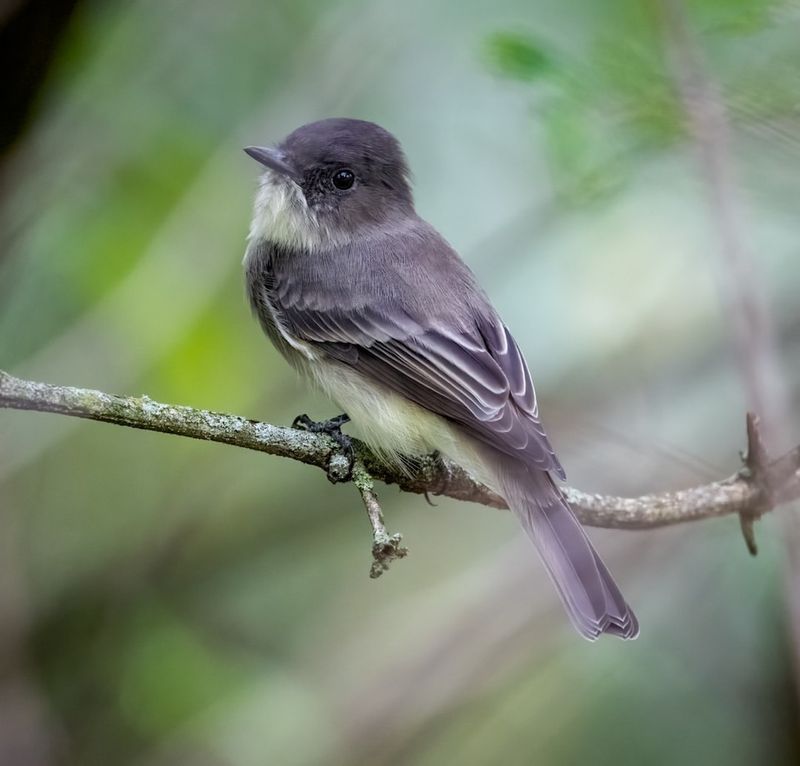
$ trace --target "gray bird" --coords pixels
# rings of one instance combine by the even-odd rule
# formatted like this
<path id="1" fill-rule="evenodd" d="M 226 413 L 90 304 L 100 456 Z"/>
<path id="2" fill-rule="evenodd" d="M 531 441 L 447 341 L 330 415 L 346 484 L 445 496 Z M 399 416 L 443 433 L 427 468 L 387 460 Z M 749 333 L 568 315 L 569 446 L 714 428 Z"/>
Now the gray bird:
<path id="1" fill-rule="evenodd" d="M 402 456 L 439 451 L 498 492 L 507 502 L 536 547 L 576 629 L 589 640 L 606 633 L 632 639 L 639 633 L 637 620 L 551 476 L 566 477 L 541 424 L 533 384 L 522 353 L 472 273 L 441 235 L 415 213 L 406 160 L 397 139 L 376 124 L 352 119 L 327 119 L 298 128 L 276 147 L 248 147 L 245 151 L 263 165 L 244 262 L 251 306 L 268 336 L 290 363 L 334 399 L 358 426 L 366 442 L 388 460 L 402 463 Z"/>

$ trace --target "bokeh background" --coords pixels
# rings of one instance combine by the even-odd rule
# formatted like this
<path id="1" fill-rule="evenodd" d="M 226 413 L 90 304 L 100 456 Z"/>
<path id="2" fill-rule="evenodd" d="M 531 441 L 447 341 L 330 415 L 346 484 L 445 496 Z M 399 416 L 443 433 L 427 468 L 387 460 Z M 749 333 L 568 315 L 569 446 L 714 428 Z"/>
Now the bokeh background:
<path id="1" fill-rule="evenodd" d="M 374 119 L 399 136 L 413 165 L 418 210 L 447 236 L 476 272 L 529 357 L 546 423 L 573 484 L 585 490 L 633 495 L 702 483 L 738 470 L 745 411 L 757 394 L 745 370 L 759 369 L 776 452 L 800 440 L 797 402 L 800 383 L 800 4 L 794 0 L 445 0 L 137 1 L 133 2 L 7 0 L 0 4 L 0 55 L 3 61 L 0 166 L 0 367 L 21 376 L 215 409 L 284 424 L 301 412 L 330 417 L 335 408 L 299 384 L 248 315 L 240 267 L 257 169 L 240 147 L 274 141 L 301 123 L 332 115 Z M 0 762 L 4 764 L 287 766 L 375 764 L 787 764 L 800 762 L 798 719 L 800 580 L 791 563 L 791 509 L 782 509 L 759 523 L 760 556 L 748 557 L 734 517 L 649 532 L 591 531 L 642 621 L 639 641 L 585 643 L 573 633 L 543 572 L 510 515 L 471 505 L 380 491 L 390 531 L 402 531 L 412 554 L 377 581 L 368 580 L 370 532 L 354 487 L 329 485 L 321 471 L 248 451 L 47 415 L 2 411 L 0 424 Z M 741 354 L 742 302 L 765 308 L 766 322 L 757 319 L 758 361 Z M 732 268 L 731 248 L 751 270 Z"/>

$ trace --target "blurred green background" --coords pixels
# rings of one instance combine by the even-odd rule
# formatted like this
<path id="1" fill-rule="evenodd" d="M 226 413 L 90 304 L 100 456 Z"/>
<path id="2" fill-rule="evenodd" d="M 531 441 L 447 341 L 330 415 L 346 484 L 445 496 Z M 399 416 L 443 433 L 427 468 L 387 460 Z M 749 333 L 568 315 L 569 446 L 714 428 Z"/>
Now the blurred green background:
<path id="1" fill-rule="evenodd" d="M 662 3 L 624 0 L 371 1 L 254 0 L 18 2 L 0 4 L 5 70 L 4 144 L 0 158 L 0 367 L 18 375 L 227 411 L 286 425 L 298 412 L 330 417 L 336 408 L 304 388 L 262 336 L 246 305 L 240 266 L 258 169 L 240 147 L 276 141 L 299 124 L 330 115 L 376 120 L 401 138 L 413 169 L 418 211 L 442 231 L 475 270 L 530 360 L 545 421 L 573 484 L 585 490 L 633 495 L 702 483 L 737 470 L 748 398 L 733 352 L 718 239 L 674 72 L 682 53 L 665 26 Z M 575 635 L 529 546 L 508 514 L 440 499 L 432 509 L 419 497 L 380 488 L 390 531 L 402 531 L 412 554 L 378 581 L 368 580 L 370 532 L 353 486 L 330 486 L 321 471 L 244 450 L 34 413 L 0 412 L 0 764 L 235 766 L 342 764 L 789 764 L 799 762 L 797 646 L 787 602 L 799 597 L 786 573 L 780 510 L 759 524 L 760 556 L 750 560 L 733 517 L 651 532 L 591 532 L 642 621 L 639 641 L 586 643 Z M 725 98 L 745 233 L 776 331 L 782 381 L 795 413 L 800 383 L 800 5 L 794 0 L 697 0 L 680 7 L 709 78 Z M 789 441 L 800 433 L 797 416 L 784 422 Z"/>

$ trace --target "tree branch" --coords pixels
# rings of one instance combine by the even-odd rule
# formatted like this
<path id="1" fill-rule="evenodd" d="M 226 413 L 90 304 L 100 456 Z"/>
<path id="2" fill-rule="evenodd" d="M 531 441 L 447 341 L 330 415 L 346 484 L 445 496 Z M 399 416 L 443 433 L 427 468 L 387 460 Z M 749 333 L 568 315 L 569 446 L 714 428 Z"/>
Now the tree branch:
<path id="1" fill-rule="evenodd" d="M 287 458 L 324 469 L 331 481 L 348 480 L 348 462 L 337 443 L 327 435 L 272 425 L 238 416 L 155 402 L 148 397 L 121 397 L 93 390 L 23 380 L 0 371 L 0 408 L 50 412 L 233 445 Z M 800 498 L 800 446 L 775 461 L 764 462 L 757 419 L 748 414 L 748 455 L 760 455 L 730 477 L 694 488 L 630 498 L 591 494 L 567 486 L 563 492 L 583 525 L 622 529 L 644 529 L 736 513 L 751 521 L 780 504 Z M 411 493 L 440 495 L 506 509 L 504 500 L 453 463 L 431 455 L 413 458 L 405 471 L 386 464 L 364 444 L 353 439 L 355 454 L 353 480 L 360 492 L 373 527 L 373 550 L 380 549 L 372 569 L 406 554 L 397 537 L 386 533 L 372 484 L 373 478 Z"/>

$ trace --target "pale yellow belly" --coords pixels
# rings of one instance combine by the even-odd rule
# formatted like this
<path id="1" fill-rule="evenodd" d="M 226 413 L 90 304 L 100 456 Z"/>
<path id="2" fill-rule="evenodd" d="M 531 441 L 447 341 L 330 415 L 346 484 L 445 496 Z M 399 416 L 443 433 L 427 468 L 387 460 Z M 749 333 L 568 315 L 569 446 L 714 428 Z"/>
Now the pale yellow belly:
<path id="1" fill-rule="evenodd" d="M 317 363 L 311 372 L 316 384 L 332 398 L 349 416 L 358 435 L 374 450 L 390 461 L 402 465 L 399 456 L 426 454 L 437 450 L 484 481 L 489 477 L 481 476 L 482 463 L 471 440 L 458 432 L 445 420 L 399 395 L 376 385 L 365 384 L 362 377 L 345 367 L 328 363 Z"/>

